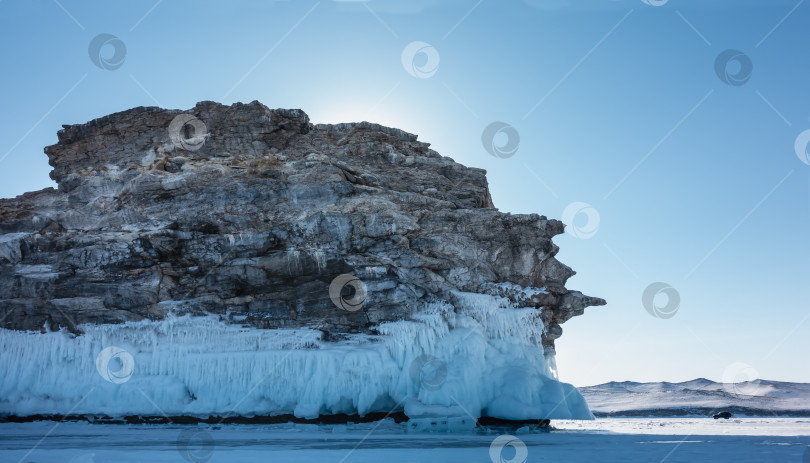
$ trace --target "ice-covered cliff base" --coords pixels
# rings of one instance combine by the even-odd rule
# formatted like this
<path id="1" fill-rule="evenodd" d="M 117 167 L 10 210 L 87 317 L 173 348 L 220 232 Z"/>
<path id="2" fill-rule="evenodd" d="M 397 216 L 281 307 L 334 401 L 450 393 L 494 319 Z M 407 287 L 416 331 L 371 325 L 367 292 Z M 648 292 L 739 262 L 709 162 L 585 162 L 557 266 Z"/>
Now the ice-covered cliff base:
<path id="1" fill-rule="evenodd" d="M 437 302 L 426 305 L 414 321 L 387 322 L 377 327 L 378 335 L 358 335 L 337 343 L 322 341 L 320 330 L 262 330 L 225 323 L 216 316 L 194 317 L 186 316 L 113 325 L 81 325 L 84 334 L 76 336 L 64 331 L 44 333 L 0 330 L 0 371 L 0 414 L 24 416 L 39 414 L 65 414 L 203 416 L 292 414 L 305 418 L 342 413 L 363 415 L 372 412 L 402 411 L 411 418 L 454 417 L 474 423 L 473 418 L 484 416 L 513 420 L 544 419 L 593 419 L 581 394 L 571 385 L 557 381 L 540 345 L 543 328 L 538 309 L 510 307 L 506 299 L 460 292 L 453 303 Z"/>

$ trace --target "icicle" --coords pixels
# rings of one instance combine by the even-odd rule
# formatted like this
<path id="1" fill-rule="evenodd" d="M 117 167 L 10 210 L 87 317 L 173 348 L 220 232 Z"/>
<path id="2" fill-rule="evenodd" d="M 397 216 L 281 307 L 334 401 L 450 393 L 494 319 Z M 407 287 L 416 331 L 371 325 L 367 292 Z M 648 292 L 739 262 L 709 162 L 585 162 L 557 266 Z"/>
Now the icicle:
<path id="1" fill-rule="evenodd" d="M 454 305 L 439 301 L 424 305 L 411 320 L 378 325 L 379 336 L 357 335 L 342 343 L 324 343 L 317 329 L 258 330 L 224 323 L 215 315 L 200 317 L 186 316 L 113 325 L 81 325 L 84 334 L 76 337 L 64 332 L 34 333 L 0 329 L 0 371 L 0 413 L 21 415 L 75 413 L 121 415 L 223 415 L 231 412 L 242 415 L 291 413 L 310 418 L 320 414 L 386 412 L 398 403 L 412 418 L 441 416 L 461 424 L 468 413 L 510 419 L 555 418 L 593 418 L 580 394 L 571 386 L 557 381 L 554 356 L 544 351 L 540 343 L 543 326 L 536 309 L 511 307 L 506 299 L 477 294 L 457 293 Z M 298 257 L 291 252 L 291 265 Z"/>

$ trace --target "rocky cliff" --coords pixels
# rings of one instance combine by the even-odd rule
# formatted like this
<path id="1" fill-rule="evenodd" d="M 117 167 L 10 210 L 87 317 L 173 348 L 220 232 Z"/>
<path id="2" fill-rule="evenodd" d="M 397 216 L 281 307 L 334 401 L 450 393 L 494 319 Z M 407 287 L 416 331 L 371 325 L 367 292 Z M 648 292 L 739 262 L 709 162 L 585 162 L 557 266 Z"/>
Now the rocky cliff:
<path id="1" fill-rule="evenodd" d="M 54 330 L 62 327 L 79 334 L 83 325 L 165 318 L 167 313 L 220 314 L 229 321 L 265 329 L 305 327 L 321 329 L 325 339 L 340 339 L 348 333 L 373 333 L 381 322 L 408 319 L 426 299 L 452 301 L 459 291 L 503 296 L 519 307 L 535 307 L 544 324 L 542 346 L 551 351 L 565 321 L 604 301 L 565 288 L 566 281 L 575 272 L 554 258 L 558 248 L 551 239 L 564 231 L 562 222 L 537 215 L 515 215 L 497 211 L 490 196 L 484 170 L 463 166 L 433 151 L 413 134 L 367 122 L 314 126 L 302 110 L 270 109 L 258 102 L 228 106 L 203 101 L 190 111 L 139 107 L 59 130 L 57 144 L 45 148 L 58 189 L 47 189 L 0 201 L 0 307 L 3 327 L 18 330 Z"/>

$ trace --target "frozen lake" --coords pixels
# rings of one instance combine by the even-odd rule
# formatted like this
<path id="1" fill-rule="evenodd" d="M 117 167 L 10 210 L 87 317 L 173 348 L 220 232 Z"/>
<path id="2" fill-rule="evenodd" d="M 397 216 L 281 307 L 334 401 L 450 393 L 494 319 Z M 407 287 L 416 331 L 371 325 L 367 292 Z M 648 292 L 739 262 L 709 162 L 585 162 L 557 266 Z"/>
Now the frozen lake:
<path id="1" fill-rule="evenodd" d="M 773 461 L 810 463 L 810 418 L 745 418 L 726 420 L 699 418 L 608 418 L 595 421 L 554 421 L 555 430 L 548 432 L 531 432 L 526 428 L 507 432 L 517 439 L 494 440 L 504 434 L 493 430 L 449 433 L 409 433 L 406 425 L 387 421 L 350 425 L 121 425 L 43 422 L 18 424 L 0 423 L 0 462 L 71 462 L 79 463 L 102 462 L 189 462 L 193 463 L 218 462 L 387 462 L 484 462 L 497 461 L 560 462 L 627 461 L 670 462 L 719 461 L 752 462 Z"/>

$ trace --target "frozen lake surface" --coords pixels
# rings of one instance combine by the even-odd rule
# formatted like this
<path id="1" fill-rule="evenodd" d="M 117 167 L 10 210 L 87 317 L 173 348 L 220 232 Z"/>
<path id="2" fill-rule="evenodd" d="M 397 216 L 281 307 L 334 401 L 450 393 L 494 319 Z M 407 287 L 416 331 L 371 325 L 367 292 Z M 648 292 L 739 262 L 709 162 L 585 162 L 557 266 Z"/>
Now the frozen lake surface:
<path id="1" fill-rule="evenodd" d="M 42 422 L 0 424 L 0 462 L 75 462 L 149 462 L 233 463 L 244 462 L 420 462 L 559 462 L 627 461 L 668 462 L 720 461 L 751 462 L 773 461 L 810 463 L 810 418 L 746 418 L 723 420 L 704 418 L 608 418 L 594 421 L 555 421 L 551 432 L 532 432 L 527 428 L 500 432 L 496 430 L 443 433 L 408 432 L 407 423 L 397 424 L 390 420 L 373 423 L 341 425 L 122 425 Z M 515 438 L 495 439 L 507 433 Z"/>

